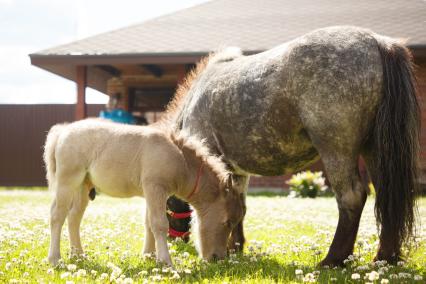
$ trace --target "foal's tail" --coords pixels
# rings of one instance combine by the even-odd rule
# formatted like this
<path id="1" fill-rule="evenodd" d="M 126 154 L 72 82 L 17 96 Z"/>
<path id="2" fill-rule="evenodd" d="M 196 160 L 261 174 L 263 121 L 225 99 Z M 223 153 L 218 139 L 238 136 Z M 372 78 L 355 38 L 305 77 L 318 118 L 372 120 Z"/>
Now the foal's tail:
<path id="1" fill-rule="evenodd" d="M 411 53 L 403 44 L 384 38 L 377 37 L 378 47 L 382 62 L 383 74 L 383 97 L 378 109 L 373 136 L 375 155 L 374 161 L 376 174 L 375 181 L 376 194 L 375 211 L 377 220 L 380 225 L 380 235 L 381 241 L 385 240 L 385 245 L 391 245 L 386 249 L 394 252 L 394 257 L 399 257 L 400 248 L 403 243 L 412 237 L 415 225 L 417 182 L 417 173 L 419 144 L 420 112 L 417 97 L 416 83 Z"/>
<path id="2" fill-rule="evenodd" d="M 57 141 L 60 134 L 66 125 L 67 124 L 56 124 L 49 130 L 44 147 L 44 152 L 43 157 L 46 169 L 46 177 L 48 181 L 49 187 L 50 188 L 54 181 L 56 170 L 56 160 L 55 156 L 56 148 Z"/>

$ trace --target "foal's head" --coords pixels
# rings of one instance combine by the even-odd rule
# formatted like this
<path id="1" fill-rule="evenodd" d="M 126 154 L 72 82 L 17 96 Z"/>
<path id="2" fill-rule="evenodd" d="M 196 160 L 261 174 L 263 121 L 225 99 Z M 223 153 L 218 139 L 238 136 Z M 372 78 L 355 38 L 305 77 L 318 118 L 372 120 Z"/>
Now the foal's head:
<path id="1" fill-rule="evenodd" d="M 238 187 L 233 183 L 232 175 L 226 168 L 226 166 L 220 158 L 210 154 L 207 148 L 200 142 L 187 137 L 185 141 L 181 141 L 182 149 L 188 164 L 196 176 L 196 180 L 194 188 L 187 197 L 188 202 L 192 204 L 197 214 L 199 238 L 199 248 L 202 257 L 207 260 L 220 259 L 225 257 L 227 253 L 227 243 L 232 230 L 243 218 L 245 211 L 243 193 L 238 192 Z"/>
<path id="2" fill-rule="evenodd" d="M 216 182 L 212 180 L 205 183 L 202 193 L 204 199 L 200 203 L 199 209 L 195 208 L 197 213 L 198 220 L 199 242 L 199 248 L 202 257 L 207 260 L 215 260 L 224 258 L 227 253 L 227 245 L 231 232 L 244 217 L 245 210 L 245 206 L 243 202 L 243 193 L 239 193 L 234 187 L 232 181 L 232 176 L 228 175 L 227 179 Z"/>

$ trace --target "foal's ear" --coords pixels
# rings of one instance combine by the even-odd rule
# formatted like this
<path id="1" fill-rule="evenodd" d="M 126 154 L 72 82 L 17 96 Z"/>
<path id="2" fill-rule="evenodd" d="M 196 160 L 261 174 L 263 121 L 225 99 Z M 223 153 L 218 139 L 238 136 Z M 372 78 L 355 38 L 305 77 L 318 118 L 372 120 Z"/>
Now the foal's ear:
<path id="1" fill-rule="evenodd" d="M 233 188 L 234 183 L 233 180 L 233 176 L 232 174 L 228 174 L 227 178 L 226 179 L 225 189 L 229 189 L 228 190 L 232 188 Z"/>

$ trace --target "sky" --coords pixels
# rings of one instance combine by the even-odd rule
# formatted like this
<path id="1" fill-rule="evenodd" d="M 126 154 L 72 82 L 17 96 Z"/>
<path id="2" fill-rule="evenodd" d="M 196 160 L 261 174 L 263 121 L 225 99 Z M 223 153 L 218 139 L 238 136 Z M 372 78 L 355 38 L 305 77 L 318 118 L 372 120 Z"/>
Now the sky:
<path id="1" fill-rule="evenodd" d="M 75 83 L 31 65 L 28 54 L 48 48 L 119 28 L 138 23 L 166 14 L 202 3 L 208 0 L 127 0 L 113 1 L 91 0 L 0 0 L 0 104 L 11 104 L 76 103 L 76 87 Z M 86 101 L 88 103 L 107 103 L 107 96 L 88 87 Z"/>

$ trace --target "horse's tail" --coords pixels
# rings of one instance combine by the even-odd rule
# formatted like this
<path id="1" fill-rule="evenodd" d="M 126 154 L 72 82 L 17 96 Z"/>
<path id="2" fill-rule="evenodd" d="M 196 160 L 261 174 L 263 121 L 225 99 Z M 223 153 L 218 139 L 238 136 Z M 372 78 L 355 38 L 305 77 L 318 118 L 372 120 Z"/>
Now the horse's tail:
<path id="1" fill-rule="evenodd" d="M 44 152 L 43 157 L 46 169 L 46 177 L 48 181 L 49 188 L 51 188 L 54 182 L 56 171 L 56 159 L 55 155 L 57 142 L 59 136 L 66 124 L 56 124 L 49 130 L 44 147 Z"/>
<path id="2" fill-rule="evenodd" d="M 378 47 L 381 58 L 383 71 L 383 96 L 376 117 L 373 139 L 374 140 L 375 170 L 377 175 L 374 179 L 376 191 L 375 212 L 377 221 L 380 226 L 380 239 L 393 247 L 381 248 L 394 252 L 393 257 L 399 257 L 400 248 L 403 243 L 412 237 L 415 225 L 417 182 L 418 173 L 417 173 L 419 145 L 420 111 L 417 96 L 416 82 L 411 53 L 402 43 L 386 38 L 377 37 Z"/>

